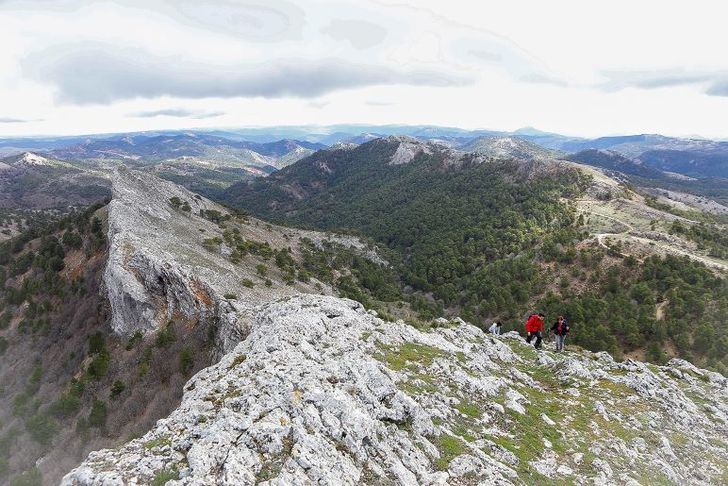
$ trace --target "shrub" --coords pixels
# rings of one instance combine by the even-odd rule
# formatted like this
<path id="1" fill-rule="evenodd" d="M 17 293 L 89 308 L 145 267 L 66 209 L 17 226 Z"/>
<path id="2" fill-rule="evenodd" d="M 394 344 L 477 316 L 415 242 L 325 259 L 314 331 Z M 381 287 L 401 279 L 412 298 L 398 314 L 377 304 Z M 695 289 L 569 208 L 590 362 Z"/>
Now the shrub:
<path id="1" fill-rule="evenodd" d="M 116 397 L 122 393 L 126 388 L 126 386 L 122 381 L 118 380 L 116 380 L 113 384 L 111 388 L 111 396 L 112 398 Z"/>
<path id="2" fill-rule="evenodd" d="M 173 324 L 171 321 L 167 326 L 158 331 L 157 335 L 155 339 L 155 346 L 159 348 L 160 347 L 166 347 L 176 340 L 173 328 Z"/>
<path id="3" fill-rule="evenodd" d="M 89 353 L 92 354 L 100 353 L 104 347 L 105 340 L 104 336 L 102 332 L 97 332 L 89 336 Z"/>
<path id="4" fill-rule="evenodd" d="M 140 331 L 136 331 L 131 337 L 128 342 L 125 348 L 128 352 L 129 351 L 133 349 L 137 346 L 137 344 L 141 342 L 143 338 L 143 333 Z"/>
<path id="5" fill-rule="evenodd" d="M 94 380 L 98 380 L 104 377 L 108 372 L 110 361 L 110 354 L 104 347 L 99 353 L 95 355 L 88 367 L 88 376 Z"/>
<path id="6" fill-rule="evenodd" d="M 265 282 L 265 286 L 268 287 L 272 287 L 273 283 L 270 279 L 266 279 Z"/>
<path id="7" fill-rule="evenodd" d="M 1 356 L 5 353 L 9 346 L 7 339 L 3 338 L 5 337 L 0 336 L 0 356 Z"/>
<path id="8" fill-rule="evenodd" d="M 65 418 L 73 416 L 78 412 L 80 405 L 80 401 L 78 397 L 71 392 L 62 394 L 51 406 L 49 411 L 55 416 L 61 418 Z"/>
<path id="9" fill-rule="evenodd" d="M 268 267 L 264 264 L 259 264 L 257 265 L 256 266 L 256 270 L 257 274 L 263 277 L 267 276 L 268 271 Z"/>
<path id="10" fill-rule="evenodd" d="M 49 445 L 57 432 L 57 426 L 47 414 L 36 414 L 26 420 L 25 425 L 30 437 L 41 445 Z"/>
<path id="11" fill-rule="evenodd" d="M 74 379 L 71 380 L 69 393 L 74 396 L 78 397 L 82 396 L 85 389 L 85 382 Z"/>
<path id="12" fill-rule="evenodd" d="M 222 296 L 226 299 L 229 300 L 237 300 L 237 295 L 233 293 L 226 293 Z"/>
<path id="13" fill-rule="evenodd" d="M 81 236 L 77 233 L 69 230 L 65 232 L 62 238 L 62 244 L 68 248 L 77 249 L 81 247 L 82 241 Z"/>
<path id="14" fill-rule="evenodd" d="M 31 395 L 37 392 L 38 388 L 39 388 L 42 377 L 43 371 L 42 367 L 39 365 L 34 368 L 34 369 L 26 385 L 26 393 Z"/>
<path id="15" fill-rule="evenodd" d="M 179 197 L 175 196 L 174 196 L 169 199 L 170 206 L 171 205 L 173 208 L 178 209 L 182 205 L 182 201 Z"/>
<path id="16" fill-rule="evenodd" d="M 12 318 L 9 312 L 5 311 L 1 316 L 0 314 L 0 330 L 8 328 L 10 324 Z"/>
<path id="17" fill-rule="evenodd" d="M 183 374 L 187 374 L 191 371 L 194 366 L 194 355 L 192 349 L 188 347 L 182 349 L 180 356 L 180 368 Z"/>
<path id="18" fill-rule="evenodd" d="M 163 486 L 170 481 L 179 479 L 179 472 L 175 467 L 170 469 L 165 469 L 157 472 L 151 483 L 151 486 Z"/>
<path id="19" fill-rule="evenodd" d="M 41 472 L 34 466 L 32 469 L 25 471 L 21 474 L 13 478 L 10 482 L 10 486 L 42 486 L 43 480 Z"/>
<path id="20" fill-rule="evenodd" d="M 252 288 L 254 287 L 254 283 L 251 279 L 247 279 L 247 278 L 242 280 L 242 285 L 248 288 Z"/>
<path id="21" fill-rule="evenodd" d="M 298 271 L 297 279 L 300 281 L 304 283 L 308 283 L 310 280 L 310 275 L 307 271 L 303 270 Z"/>
<path id="22" fill-rule="evenodd" d="M 35 408 L 33 403 L 31 401 L 31 396 L 25 392 L 21 392 L 13 398 L 13 415 L 20 417 L 26 416 L 33 412 Z"/>
<path id="23" fill-rule="evenodd" d="M 93 427 L 101 427 L 106 424 L 107 413 L 107 409 L 106 404 L 102 401 L 95 399 L 93 402 L 92 407 L 87 420 L 88 426 Z"/>

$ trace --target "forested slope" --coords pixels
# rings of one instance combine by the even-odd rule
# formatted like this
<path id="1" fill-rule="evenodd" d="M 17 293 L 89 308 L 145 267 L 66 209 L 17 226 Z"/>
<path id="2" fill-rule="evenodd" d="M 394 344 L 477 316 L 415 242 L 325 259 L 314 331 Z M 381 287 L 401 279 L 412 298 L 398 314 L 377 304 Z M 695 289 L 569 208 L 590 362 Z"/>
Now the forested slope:
<path id="1" fill-rule="evenodd" d="M 572 341 L 595 350 L 607 350 L 615 354 L 632 353 L 660 362 L 669 356 L 682 356 L 725 371 L 725 343 L 719 339 L 707 340 L 703 337 L 718 335 L 726 313 L 726 280 L 692 260 L 672 255 L 636 258 L 591 238 L 583 217 L 577 217 L 575 202 L 591 184 L 588 177 L 573 166 L 556 161 L 495 160 L 451 151 L 425 143 L 410 150 L 415 154 L 408 163 L 392 164 L 407 140 L 389 137 L 357 146 L 321 151 L 265 179 L 233 186 L 226 194 L 227 201 L 263 217 L 293 225 L 329 229 L 345 229 L 360 232 L 389 247 L 399 258 L 392 258 L 401 277 L 402 298 L 425 320 L 444 314 L 458 314 L 482 325 L 498 318 L 507 321 L 506 328 L 521 328 L 521 319 L 537 307 L 548 311 L 550 319 L 563 312 L 571 318 L 575 330 Z M 402 306 L 387 306 L 389 312 Z"/>

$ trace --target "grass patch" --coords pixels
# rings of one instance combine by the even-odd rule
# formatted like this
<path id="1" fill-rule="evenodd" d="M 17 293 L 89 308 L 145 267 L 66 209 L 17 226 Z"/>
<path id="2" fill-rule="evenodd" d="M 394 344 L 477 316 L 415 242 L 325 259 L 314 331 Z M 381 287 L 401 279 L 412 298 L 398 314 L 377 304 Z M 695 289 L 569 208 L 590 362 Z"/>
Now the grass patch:
<path id="1" fill-rule="evenodd" d="M 400 371 L 406 368 L 415 370 L 418 364 L 427 367 L 437 358 L 446 356 L 445 352 L 435 347 L 409 342 L 396 349 L 386 346 L 382 346 L 382 354 L 375 355 L 375 358 L 379 359 L 388 365 L 389 368 L 396 371 Z"/>
<path id="2" fill-rule="evenodd" d="M 162 447 L 171 445 L 171 439 L 166 437 L 160 437 L 162 438 L 153 439 L 144 443 L 144 449 L 150 450 L 158 447 Z"/>
<path id="3" fill-rule="evenodd" d="M 435 464 L 437 469 L 441 471 L 447 470 L 451 461 L 458 456 L 467 452 L 467 445 L 459 438 L 451 435 L 443 434 L 433 440 L 434 445 L 436 446 L 440 454 L 440 455 Z"/>
<path id="4" fill-rule="evenodd" d="M 175 466 L 171 468 L 162 470 L 157 472 L 151 482 L 151 486 L 163 486 L 170 481 L 179 479 L 179 472 Z"/>
<path id="5" fill-rule="evenodd" d="M 482 412 L 479 407 L 472 403 L 464 399 L 455 407 L 458 411 L 467 416 L 473 418 L 479 418 L 482 416 Z"/>

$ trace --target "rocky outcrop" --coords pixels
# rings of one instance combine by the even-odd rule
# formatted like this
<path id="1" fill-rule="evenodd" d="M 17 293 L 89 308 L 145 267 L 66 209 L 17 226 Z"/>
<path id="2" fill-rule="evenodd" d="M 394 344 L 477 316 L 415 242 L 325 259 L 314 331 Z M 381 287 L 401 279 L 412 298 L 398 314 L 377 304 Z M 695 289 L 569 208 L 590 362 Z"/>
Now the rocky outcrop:
<path id="1" fill-rule="evenodd" d="M 309 282 L 284 282 L 280 273 L 270 268 L 262 279 L 259 265 L 269 266 L 267 259 L 249 255 L 236 261 L 231 258 L 234 249 L 225 237 L 226 233 L 251 244 L 266 244 L 270 250 L 291 249 L 294 258 L 297 254 L 298 242 L 305 238 L 318 246 L 329 240 L 354 249 L 380 264 L 386 264 L 376 253 L 356 238 L 279 227 L 254 219 L 231 214 L 229 210 L 179 186 L 142 172 L 121 167 L 113 174 L 113 198 L 109 206 L 109 256 L 103 280 L 112 310 L 112 329 L 122 335 L 154 331 L 173 319 L 213 327 L 220 352 L 229 351 L 246 333 L 250 310 L 266 302 L 301 293 L 333 293 L 329 286 L 313 279 Z"/>
<path id="2" fill-rule="evenodd" d="M 661 367 L 631 361 L 617 362 L 605 353 L 535 351 L 514 333 L 496 339 L 463 322 L 441 322 L 428 333 L 402 323 L 383 322 L 354 301 L 328 296 L 296 295 L 250 309 L 250 334 L 217 364 L 201 371 L 187 383 L 181 406 L 144 436 L 118 449 L 97 451 L 64 478 L 63 484 L 146 484 L 167 479 L 173 484 L 530 484 L 555 480 L 581 484 L 717 484 L 728 474 L 728 381 L 721 375 L 701 370 L 679 359 Z"/>

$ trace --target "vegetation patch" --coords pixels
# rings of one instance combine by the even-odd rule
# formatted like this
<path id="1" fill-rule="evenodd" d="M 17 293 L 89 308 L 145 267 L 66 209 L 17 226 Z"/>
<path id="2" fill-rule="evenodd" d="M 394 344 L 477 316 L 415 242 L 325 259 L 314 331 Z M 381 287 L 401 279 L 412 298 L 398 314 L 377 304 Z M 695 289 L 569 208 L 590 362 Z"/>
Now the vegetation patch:
<path id="1" fill-rule="evenodd" d="M 458 456 L 459 456 L 468 452 L 467 446 L 463 440 L 457 437 L 447 434 L 441 434 L 441 435 L 432 439 L 433 444 L 437 447 L 440 457 L 436 460 L 435 465 L 438 470 L 443 471 L 447 470 L 451 461 Z"/>
<path id="2" fill-rule="evenodd" d="M 401 371 L 406 368 L 415 371 L 420 366 L 428 367 L 433 363 L 434 359 L 447 356 L 445 352 L 438 348 L 431 346 L 410 342 L 406 342 L 398 348 L 393 348 L 382 345 L 380 347 L 382 354 L 375 355 L 375 357 L 386 363 L 389 368 L 397 371 Z"/>
<path id="3" fill-rule="evenodd" d="M 162 470 L 157 472 L 151 482 L 151 486 L 164 486 L 167 482 L 175 480 L 179 480 L 179 470 L 175 467 L 170 468 Z"/>

